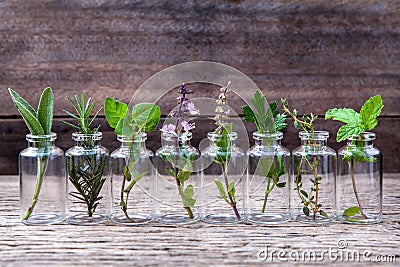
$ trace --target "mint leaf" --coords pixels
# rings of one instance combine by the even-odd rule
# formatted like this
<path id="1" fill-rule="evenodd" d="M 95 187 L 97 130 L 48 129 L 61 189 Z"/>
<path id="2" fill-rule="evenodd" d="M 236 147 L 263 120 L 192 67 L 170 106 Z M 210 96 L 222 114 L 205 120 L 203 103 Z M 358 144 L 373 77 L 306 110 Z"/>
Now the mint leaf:
<path id="1" fill-rule="evenodd" d="M 365 103 L 362 107 L 360 111 L 361 124 L 364 131 L 372 130 L 377 124 L 377 118 L 380 114 L 384 106 L 383 104 L 382 97 L 379 95 L 375 95 L 377 96 L 372 97 L 368 100 Z"/>
<path id="2" fill-rule="evenodd" d="M 330 109 L 326 112 L 325 116 L 325 120 L 330 118 L 334 120 L 341 121 L 341 122 L 353 125 L 357 125 L 357 126 L 361 125 L 360 115 L 355 111 L 353 109 L 347 108 L 333 108 L 335 109 Z"/>
<path id="3" fill-rule="evenodd" d="M 51 132 L 54 104 L 54 98 L 52 90 L 50 87 L 47 87 L 42 93 L 39 103 L 37 114 L 38 119 L 43 129 L 45 134 L 50 134 Z"/>
<path id="4" fill-rule="evenodd" d="M 128 108 L 127 104 L 124 103 L 114 99 L 107 97 L 105 101 L 104 108 L 105 116 L 111 128 L 116 128 L 120 120 L 125 117 L 128 112 Z"/>
<path id="5" fill-rule="evenodd" d="M 337 135 L 337 139 L 336 137 L 337 142 L 341 142 L 354 135 L 357 135 L 363 132 L 364 131 L 362 127 L 359 125 L 345 124 L 338 130 Z"/>
<path id="6" fill-rule="evenodd" d="M 344 216 L 347 217 L 351 217 L 355 215 L 360 214 L 360 208 L 357 206 L 352 206 L 354 207 L 347 208 L 343 213 Z"/>
<path id="7" fill-rule="evenodd" d="M 189 207 L 193 208 L 196 202 L 197 201 L 193 198 L 194 194 L 194 190 L 192 185 L 188 185 L 183 191 L 183 203 L 184 207 Z"/>

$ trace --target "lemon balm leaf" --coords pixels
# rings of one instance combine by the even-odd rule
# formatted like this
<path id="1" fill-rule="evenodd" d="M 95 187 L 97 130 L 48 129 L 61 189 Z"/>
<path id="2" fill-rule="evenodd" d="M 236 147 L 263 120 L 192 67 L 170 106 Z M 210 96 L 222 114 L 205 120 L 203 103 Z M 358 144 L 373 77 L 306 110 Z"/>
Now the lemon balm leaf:
<path id="1" fill-rule="evenodd" d="M 380 95 L 376 95 L 367 100 L 360 110 L 360 115 L 362 128 L 366 131 L 371 130 L 378 124 L 377 118 L 380 114 L 384 106 L 383 103 L 382 98 Z"/>

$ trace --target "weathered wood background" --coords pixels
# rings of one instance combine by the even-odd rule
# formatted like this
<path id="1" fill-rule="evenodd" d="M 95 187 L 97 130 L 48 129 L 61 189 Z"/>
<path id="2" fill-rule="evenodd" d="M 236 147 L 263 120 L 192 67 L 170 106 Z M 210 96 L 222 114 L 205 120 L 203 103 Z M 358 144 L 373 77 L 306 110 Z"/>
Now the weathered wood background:
<path id="1" fill-rule="evenodd" d="M 99 103 L 103 103 L 106 95 L 128 102 L 136 89 L 150 76 L 167 67 L 182 62 L 197 60 L 208 60 L 228 64 L 242 71 L 255 81 L 269 100 L 285 97 L 302 113 L 313 112 L 322 116 L 327 109 L 333 107 L 352 107 L 358 110 L 364 101 L 374 94 L 381 93 L 385 106 L 376 131 L 378 136 L 376 143 L 383 151 L 385 158 L 384 168 L 386 172 L 400 172 L 400 107 L 400 3 L 396 1 L 375 1 L 371 0 L 260 1 L 255 0 L 233 1 L 212 0 L 196 1 L 121 1 L 113 0 L 101 1 L 0 1 L 0 133 L 2 148 L 0 152 L 0 174 L 17 174 L 17 153 L 26 146 L 24 139 L 27 130 L 12 103 L 7 91 L 8 86 L 15 89 L 31 103 L 37 103 L 41 90 L 47 86 L 52 86 L 56 97 L 54 131 L 59 134 L 57 145 L 65 149 L 72 145 L 70 129 L 58 122 L 65 117 L 62 109 L 70 109 L 64 97 L 80 93 L 84 89 Z M 105 137 L 103 144 L 111 150 L 118 145 L 103 116 L 100 120 Z M 291 125 L 286 132 L 284 142 L 288 148 L 292 149 L 299 144 L 296 131 Z M 215 126 L 208 120 L 204 125 L 195 130 L 195 145 Z M 319 119 L 317 128 L 330 130 L 332 136 L 341 124 Z M 159 147 L 159 133 L 155 132 L 149 137 L 149 147 L 154 150 Z M 168 113 L 170 105 L 165 97 L 160 103 L 164 115 Z M 197 94 L 215 97 L 215 91 L 209 89 Z M 333 136 L 330 140 L 330 146 L 337 148 L 344 144 L 336 144 Z M 239 111 L 241 104 L 238 100 L 233 104 Z M 249 132 L 255 129 L 248 125 Z"/>

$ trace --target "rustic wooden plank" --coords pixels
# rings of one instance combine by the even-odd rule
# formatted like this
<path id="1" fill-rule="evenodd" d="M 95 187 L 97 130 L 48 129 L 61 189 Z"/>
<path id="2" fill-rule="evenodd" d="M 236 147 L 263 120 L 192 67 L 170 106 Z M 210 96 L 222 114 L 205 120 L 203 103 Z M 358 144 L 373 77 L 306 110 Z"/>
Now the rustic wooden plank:
<path id="1" fill-rule="evenodd" d="M 0 174 L 16 174 L 18 171 L 17 160 L 19 151 L 26 147 L 25 135 L 28 131 L 25 125 L 21 119 L 0 119 L 0 136 L 2 139 L 3 148 L 0 152 Z M 400 133 L 393 129 L 400 129 L 400 118 L 379 118 L 379 124 L 376 129 L 377 139 L 375 143 L 382 151 L 384 155 L 384 172 L 400 172 L 400 159 L 398 156 L 400 153 Z M 72 130 L 67 126 L 63 124 L 57 118 L 54 122 L 53 130 L 59 135 L 55 144 L 64 150 L 64 151 L 73 145 L 71 137 Z M 193 136 L 192 145 L 198 147 L 200 141 L 206 138 L 208 132 L 214 130 L 215 126 L 212 120 L 204 118 L 195 120 L 197 126 L 193 131 Z M 317 119 L 316 130 L 329 130 L 331 134 L 328 145 L 337 150 L 346 143 L 336 143 L 334 134 L 342 124 L 329 120 Z M 103 135 L 102 144 L 111 151 L 117 148 L 119 144 L 112 130 L 107 124 L 104 118 L 100 118 L 99 121 Z M 289 127 L 285 130 L 284 135 L 283 143 L 288 149 L 292 150 L 300 144 L 297 131 L 289 120 Z M 147 142 L 147 147 L 154 151 L 161 146 L 160 139 L 160 132 L 156 130 L 150 133 Z M 253 124 L 245 123 L 250 139 L 250 145 L 253 145 L 252 132 L 256 130 Z M 240 142 L 240 146 L 246 150 L 246 142 Z M 163 118 L 158 126 L 161 127 L 164 121 Z M 238 125 L 239 120 L 235 120 L 235 125 Z"/>
<path id="2" fill-rule="evenodd" d="M 0 204 L 0 265 L 5 266 L 64 266 L 68 265 L 79 266 L 124 266 L 133 264 L 137 266 L 187 266 L 189 262 L 194 266 L 251 266 L 282 263 L 275 254 L 274 261 L 261 262 L 256 255 L 263 249 L 286 251 L 284 256 L 285 264 L 294 264 L 307 267 L 311 264 L 340 266 L 345 263 L 368 264 L 362 257 L 359 262 L 350 260 L 332 259 L 327 255 L 323 261 L 294 261 L 295 254 L 288 255 L 294 251 L 301 254 L 306 251 L 314 251 L 320 255 L 323 250 L 347 251 L 358 251 L 361 255 L 366 251 L 371 252 L 371 259 L 378 255 L 394 255 L 396 262 L 387 263 L 388 266 L 397 266 L 400 255 L 398 248 L 400 240 L 400 225 L 398 225 L 400 209 L 398 174 L 385 173 L 383 187 L 383 223 L 376 225 L 359 226 L 336 223 L 323 227 L 307 226 L 293 222 L 278 226 L 237 225 L 227 226 L 217 226 L 200 223 L 176 227 L 163 225 L 155 222 L 135 227 L 123 227 L 109 223 L 99 226 L 73 226 L 65 223 L 49 226 L 30 227 L 20 224 L 18 216 L 18 178 L 14 176 L 0 176 L 0 191 L 2 192 Z M 339 240 L 345 240 L 348 245 L 345 249 L 339 250 L 337 244 Z M 397 230 L 392 229 L 395 222 L 397 222 Z"/>

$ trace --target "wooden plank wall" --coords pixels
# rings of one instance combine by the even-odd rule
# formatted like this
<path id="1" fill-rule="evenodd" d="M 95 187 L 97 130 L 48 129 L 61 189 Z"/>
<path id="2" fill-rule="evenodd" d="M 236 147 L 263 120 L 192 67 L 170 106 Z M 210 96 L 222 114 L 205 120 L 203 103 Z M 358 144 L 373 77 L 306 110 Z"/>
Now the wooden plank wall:
<path id="1" fill-rule="evenodd" d="M 21 1 L 1 1 L 0 6 L 0 130 L 2 148 L 0 152 L 0 174 L 16 174 L 18 169 L 17 160 L 18 152 L 26 146 L 24 138 L 27 131 L 11 101 L 6 89 L 12 87 L 36 106 L 42 88 L 52 86 L 56 97 L 54 131 L 59 134 L 57 145 L 65 149 L 72 145 L 70 129 L 58 121 L 64 118 L 63 109 L 70 109 L 64 98 L 86 90 L 100 104 L 108 95 L 123 101 L 129 101 L 135 90 L 150 76 L 167 67 L 178 63 L 196 60 L 208 60 L 228 64 L 242 71 L 255 81 L 269 100 L 285 97 L 302 113 L 313 112 L 322 116 L 327 109 L 333 107 L 352 107 L 359 109 L 364 101 L 374 94 L 381 93 L 385 106 L 376 132 L 378 136 L 376 143 L 383 151 L 385 158 L 384 171 L 389 172 L 400 172 L 400 89 L 400 3 L 393 1 L 354 0 L 270 1 L 245 0 L 241 1 L 213 0 L 191 1 L 157 1 L 139 0 L 128 3 L 116 0 L 98 1 L 36 1 Z M 104 144 L 112 150 L 118 145 L 103 116 L 100 120 L 104 134 Z M 299 144 L 296 130 L 291 125 L 285 133 L 285 144 L 290 150 Z M 214 127 L 211 121 L 205 121 L 195 132 L 194 145 Z M 320 119 L 317 128 L 326 129 L 333 133 L 341 124 Z M 155 151 L 159 146 L 159 133 L 155 132 L 149 138 L 148 146 Z M 159 101 L 164 115 L 168 113 L 171 104 L 166 99 Z M 210 89 L 197 94 L 215 97 L 215 91 Z M 337 144 L 332 136 L 329 141 L 330 146 L 337 148 L 344 144 Z M 239 100 L 231 105 L 240 110 Z M 255 129 L 248 125 L 249 133 Z"/>

